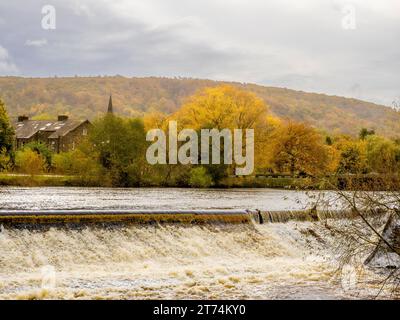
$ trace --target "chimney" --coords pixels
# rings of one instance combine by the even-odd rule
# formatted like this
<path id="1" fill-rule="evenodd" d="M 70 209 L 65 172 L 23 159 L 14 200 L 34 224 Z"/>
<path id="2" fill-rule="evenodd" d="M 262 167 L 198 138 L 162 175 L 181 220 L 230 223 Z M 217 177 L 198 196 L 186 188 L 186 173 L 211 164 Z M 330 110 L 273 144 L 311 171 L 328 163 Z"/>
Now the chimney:
<path id="1" fill-rule="evenodd" d="M 70 118 L 66 115 L 59 115 L 58 118 L 59 123 L 60 122 L 64 122 L 68 120 Z"/>
<path id="2" fill-rule="evenodd" d="M 18 122 L 22 122 L 30 120 L 29 119 L 29 117 L 24 115 L 22 116 L 18 116 Z"/>

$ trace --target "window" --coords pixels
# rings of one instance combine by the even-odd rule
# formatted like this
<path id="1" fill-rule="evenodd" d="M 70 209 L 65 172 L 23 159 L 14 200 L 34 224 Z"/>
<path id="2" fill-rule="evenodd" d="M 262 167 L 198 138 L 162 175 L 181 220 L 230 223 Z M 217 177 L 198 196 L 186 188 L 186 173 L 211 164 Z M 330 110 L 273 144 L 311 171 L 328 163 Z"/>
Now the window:
<path id="1" fill-rule="evenodd" d="M 85 128 L 84 127 L 82 134 L 83 136 L 87 136 L 88 132 L 89 131 Z"/>

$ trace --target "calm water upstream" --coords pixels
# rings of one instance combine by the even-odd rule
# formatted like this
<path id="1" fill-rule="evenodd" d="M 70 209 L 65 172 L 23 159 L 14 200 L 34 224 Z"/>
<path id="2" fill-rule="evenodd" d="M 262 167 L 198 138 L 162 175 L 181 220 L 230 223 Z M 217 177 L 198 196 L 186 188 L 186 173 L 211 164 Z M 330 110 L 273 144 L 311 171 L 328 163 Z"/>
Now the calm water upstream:
<path id="1" fill-rule="evenodd" d="M 74 228 L 26 229 L 0 226 L 0 299 L 173 299 L 237 299 L 331 299 L 370 297 L 377 292 L 377 288 L 368 284 L 372 276 L 366 270 L 354 287 L 342 289 L 341 278 L 336 275 L 337 263 L 335 250 L 336 236 L 324 233 L 319 224 L 306 222 L 290 222 L 285 224 L 247 225 L 209 225 L 205 226 L 187 225 L 135 225 Z M 231 208 L 272 210 L 301 209 L 309 206 L 310 198 L 303 192 L 255 189 L 227 190 L 146 189 L 25 188 L 0 188 L 0 209 L 75 209 L 94 208 L 157 209 L 184 209 Z"/>
<path id="2" fill-rule="evenodd" d="M 265 189 L 176 189 L 144 188 L 140 189 L 74 188 L 0 188 L 0 209 L 129 209 L 219 209 L 249 209 L 272 210 L 285 210 L 309 208 L 312 201 L 309 196 L 317 193 L 310 193 L 294 191 Z"/>

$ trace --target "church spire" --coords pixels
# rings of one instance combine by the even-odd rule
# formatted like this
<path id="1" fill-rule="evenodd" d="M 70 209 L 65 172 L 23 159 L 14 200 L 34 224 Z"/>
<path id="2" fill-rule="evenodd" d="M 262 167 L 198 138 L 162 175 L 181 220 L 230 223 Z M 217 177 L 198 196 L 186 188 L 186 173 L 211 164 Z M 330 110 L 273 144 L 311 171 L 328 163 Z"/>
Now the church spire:
<path id="1" fill-rule="evenodd" d="M 107 113 L 109 114 L 113 114 L 113 108 L 112 99 L 112 95 L 110 95 L 108 107 L 108 109 Z"/>

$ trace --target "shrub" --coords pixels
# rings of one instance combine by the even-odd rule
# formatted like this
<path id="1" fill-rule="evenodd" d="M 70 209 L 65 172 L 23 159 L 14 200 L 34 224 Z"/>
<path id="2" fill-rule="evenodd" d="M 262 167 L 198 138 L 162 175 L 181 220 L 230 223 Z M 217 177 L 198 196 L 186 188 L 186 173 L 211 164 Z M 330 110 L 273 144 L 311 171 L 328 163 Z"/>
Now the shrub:
<path id="1" fill-rule="evenodd" d="M 35 152 L 41 155 L 42 157 L 45 161 L 45 166 L 46 170 L 49 170 L 51 168 L 52 164 L 52 153 L 49 149 L 44 143 L 38 142 L 33 142 L 26 144 L 24 147 L 24 149 L 30 149 Z"/>
<path id="2" fill-rule="evenodd" d="M 88 156 L 79 149 L 74 151 L 54 155 L 53 160 L 53 166 L 56 172 L 60 174 L 72 175 L 83 176 L 100 176 L 100 165 L 96 161 L 96 160 Z"/>
<path id="3" fill-rule="evenodd" d="M 190 186 L 193 187 L 201 188 L 205 188 L 209 187 L 213 185 L 213 181 L 211 176 L 210 175 L 204 167 L 199 167 L 191 170 L 190 174 L 189 183 Z"/>
<path id="4" fill-rule="evenodd" d="M 6 148 L 2 148 L 4 149 L 0 149 L 0 171 L 8 171 L 12 166 L 12 159 L 11 155 L 7 152 Z"/>
<path id="5" fill-rule="evenodd" d="M 34 151 L 28 148 L 23 150 L 16 153 L 15 163 L 18 171 L 24 173 L 34 175 L 42 173 L 45 169 L 46 165 L 46 160 L 41 155 Z"/>

